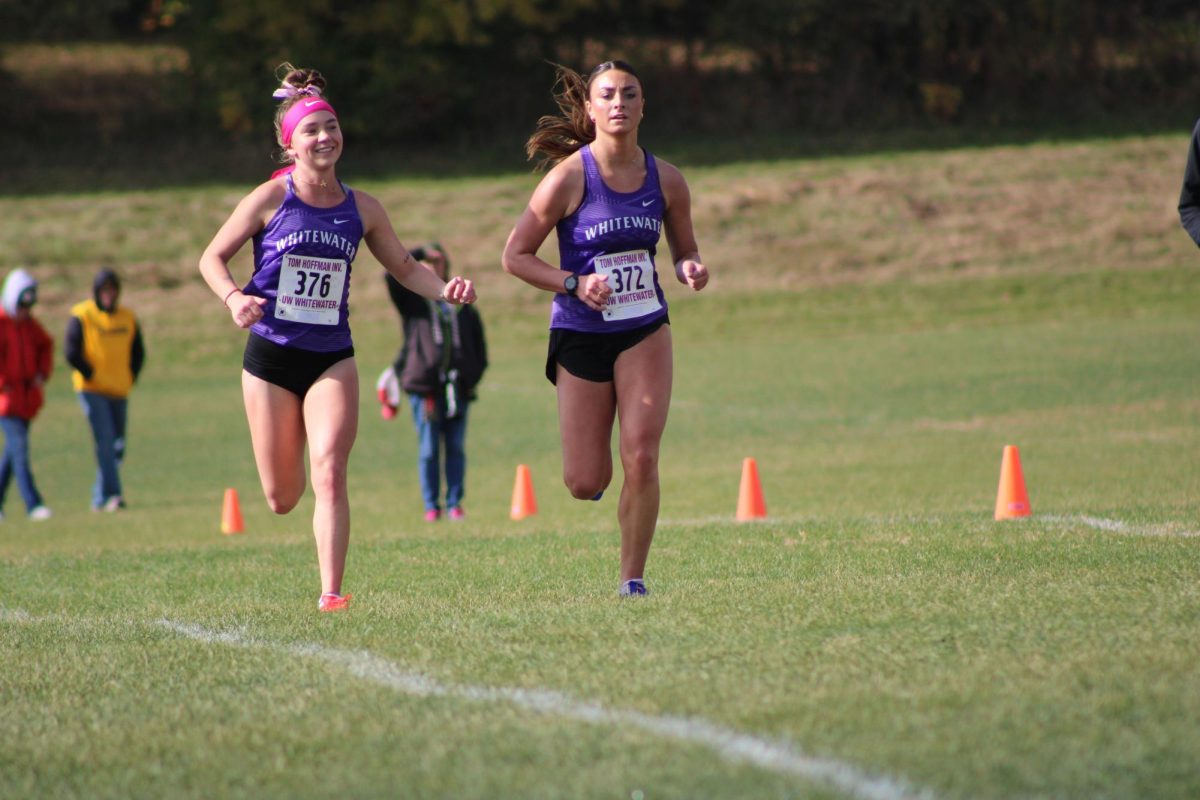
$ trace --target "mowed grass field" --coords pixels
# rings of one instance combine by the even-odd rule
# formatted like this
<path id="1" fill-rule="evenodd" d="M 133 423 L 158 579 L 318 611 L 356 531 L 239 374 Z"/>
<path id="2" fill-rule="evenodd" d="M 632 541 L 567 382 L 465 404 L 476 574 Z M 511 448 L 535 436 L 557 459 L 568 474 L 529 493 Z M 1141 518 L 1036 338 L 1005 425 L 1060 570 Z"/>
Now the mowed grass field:
<path id="1" fill-rule="evenodd" d="M 310 498 L 288 517 L 272 517 L 260 499 L 237 381 L 243 337 L 198 280 L 195 259 L 246 187 L 0 198 L 4 250 L 43 279 L 41 318 L 57 337 L 98 265 L 116 264 L 145 326 L 149 364 L 131 403 L 126 512 L 107 516 L 87 510 L 93 467 L 86 424 L 61 369 L 33 434 L 35 472 L 55 518 L 31 524 L 11 489 L 0 529 L 0 796 L 8 797 L 903 798 L 1196 798 L 1200 787 L 1200 257 L 1174 215 L 1186 135 L 687 168 L 701 247 L 715 280 L 701 295 L 668 285 L 676 352 L 673 406 L 662 452 L 663 505 L 644 600 L 617 599 L 616 486 L 598 503 L 573 502 L 561 486 L 555 396 L 542 376 L 548 298 L 501 273 L 497 254 L 536 177 L 385 182 L 354 174 L 352 143 L 343 172 L 384 200 L 407 243 L 438 237 L 478 287 L 493 360 L 470 418 L 467 521 L 429 525 L 421 520 L 411 425 L 380 419 L 371 387 L 398 344 L 398 325 L 369 256 L 355 264 L 353 321 L 363 387 L 361 428 L 351 467 L 353 530 L 346 589 L 356 596 L 348 614 L 318 615 Z M 1034 515 L 1014 522 L 992 520 L 1003 446 L 1019 446 Z M 757 459 L 769 515 L 763 522 L 734 522 L 742 458 Z M 540 510 L 520 523 L 507 518 L 516 465 L 530 465 Z M 239 489 L 247 533 L 220 535 L 222 491 Z"/>

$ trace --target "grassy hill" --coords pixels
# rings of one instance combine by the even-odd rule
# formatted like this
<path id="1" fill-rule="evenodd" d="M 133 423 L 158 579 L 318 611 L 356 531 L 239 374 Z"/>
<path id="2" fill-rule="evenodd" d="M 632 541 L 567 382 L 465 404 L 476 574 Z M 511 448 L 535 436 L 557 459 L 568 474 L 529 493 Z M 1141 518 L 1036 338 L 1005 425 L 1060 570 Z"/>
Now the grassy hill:
<path id="1" fill-rule="evenodd" d="M 44 281 L 39 314 L 57 336 L 100 264 L 116 265 L 146 329 L 149 365 L 132 401 L 126 513 L 93 515 L 86 507 L 93 467 L 85 422 L 61 370 L 34 430 L 34 468 L 55 518 L 31 524 L 11 491 L 0 538 L 0 795 L 58 796 L 771 797 L 1195 797 L 1200 790 L 1200 672 L 1194 650 L 1200 623 L 1200 360 L 1200 254 L 1179 228 L 1175 207 L 1187 138 L 1166 136 L 688 167 L 698 240 L 715 280 L 701 295 L 668 285 L 676 353 L 675 393 L 662 457 L 663 501 L 646 602 L 617 601 L 615 499 L 578 504 L 561 488 L 554 392 L 541 376 L 548 297 L 501 273 L 498 254 L 536 176 L 371 181 L 346 153 L 345 174 L 383 200 L 406 243 L 438 238 L 478 288 L 493 361 L 471 416 L 466 523 L 422 523 L 411 426 L 377 415 L 371 385 L 398 345 L 399 328 L 370 257 L 355 263 L 352 318 L 363 385 L 363 415 L 350 475 L 354 522 L 347 587 L 356 597 L 350 614 L 318 617 L 309 499 L 288 517 L 272 517 L 260 502 L 237 380 L 242 337 L 195 273 L 197 255 L 248 185 L 0 198 L 0 224 L 11 258 Z M 992 521 L 1002 446 L 1019 445 L 1034 513 L 1025 521 Z M 770 516 L 760 523 L 733 522 L 741 460 L 756 457 Z M 515 465 L 530 464 L 541 511 L 520 523 L 507 519 Z M 249 532 L 239 538 L 218 534 L 221 493 L 239 488 Z"/>

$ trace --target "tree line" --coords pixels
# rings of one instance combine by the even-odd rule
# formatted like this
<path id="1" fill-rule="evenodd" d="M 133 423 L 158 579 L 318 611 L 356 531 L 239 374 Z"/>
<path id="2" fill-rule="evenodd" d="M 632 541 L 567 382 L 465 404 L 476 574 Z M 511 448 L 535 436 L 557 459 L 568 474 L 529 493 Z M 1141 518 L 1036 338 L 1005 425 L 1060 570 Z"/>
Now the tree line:
<path id="1" fill-rule="evenodd" d="M 538 115 L 551 111 L 552 61 L 582 70 L 614 56 L 631 61 L 642 75 L 656 130 L 676 134 L 923 125 L 989 125 L 1193 109 L 1200 115 L 1200 6 L 1193 0 L 992 0 L 964 3 L 948 0 L 309 0 L 93 0 L 86 3 L 0 0 L 0 44 L 116 39 L 128 42 L 173 42 L 187 51 L 187 68 L 175 98 L 192 125 L 200 118 L 236 137 L 269 128 L 273 68 L 283 61 L 319 68 L 328 78 L 345 127 L 362 140 L 464 142 L 529 130 Z"/>

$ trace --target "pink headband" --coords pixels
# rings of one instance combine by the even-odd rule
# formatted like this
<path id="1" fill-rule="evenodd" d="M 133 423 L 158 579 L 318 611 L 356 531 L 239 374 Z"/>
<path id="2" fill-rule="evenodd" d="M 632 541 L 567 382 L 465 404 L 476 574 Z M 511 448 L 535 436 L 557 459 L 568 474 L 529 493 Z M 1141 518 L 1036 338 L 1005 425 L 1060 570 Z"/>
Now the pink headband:
<path id="1" fill-rule="evenodd" d="M 298 100 L 286 113 L 281 123 L 281 136 L 282 144 L 286 147 L 290 146 L 291 141 L 294 130 L 303 119 L 313 113 L 323 110 L 329 111 L 336 118 L 336 112 L 328 102 L 318 97 Z"/>

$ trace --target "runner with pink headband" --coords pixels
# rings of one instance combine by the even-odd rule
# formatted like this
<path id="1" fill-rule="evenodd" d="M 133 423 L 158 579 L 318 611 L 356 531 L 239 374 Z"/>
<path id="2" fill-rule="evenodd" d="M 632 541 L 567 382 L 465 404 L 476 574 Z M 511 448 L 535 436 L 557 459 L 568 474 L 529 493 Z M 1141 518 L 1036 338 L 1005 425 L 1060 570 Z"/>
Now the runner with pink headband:
<path id="1" fill-rule="evenodd" d="M 362 243 L 392 278 L 427 300 L 461 304 L 475 301 L 474 284 L 461 277 L 444 278 L 416 262 L 400 241 L 380 200 L 339 182 L 335 170 L 344 145 L 333 107 L 320 97 L 326 81 L 319 72 L 284 65 L 288 71 L 275 95 L 284 101 L 275 114 L 279 142 L 294 172 L 260 184 L 240 201 L 200 257 L 200 272 L 238 328 L 249 331 L 242 359 L 241 386 L 252 448 L 265 501 L 272 512 L 285 515 L 296 507 L 311 485 L 314 499 L 312 516 L 321 591 L 316 604 L 320 611 L 347 610 L 350 598 L 342 589 L 350 534 L 348 463 L 358 428 L 359 379 L 349 321 L 352 264 Z M 229 266 L 240 250 L 252 242 L 254 267 L 247 283 L 235 280 Z M 303 123 L 312 113 L 325 111 L 318 126 Z"/>
<path id="2" fill-rule="evenodd" d="M 295 129 L 304 118 L 313 113 L 326 109 L 337 118 L 337 113 L 327 101 L 320 97 L 321 90 L 313 85 L 299 91 L 288 84 L 272 93 L 274 98 L 279 99 L 308 96 L 312 99 L 300 99 L 289 108 L 280 123 L 280 144 L 285 148 L 290 146 Z M 292 163 L 274 171 L 269 178 L 273 179 L 294 172 L 296 164 Z"/>
<path id="3" fill-rule="evenodd" d="M 281 123 L 281 144 L 285 147 L 290 146 L 293 133 L 295 129 L 303 119 L 312 114 L 322 110 L 329 111 L 336 119 L 337 115 L 333 107 L 324 99 L 317 96 L 312 99 L 306 99 L 298 100 L 286 113 Z"/>

